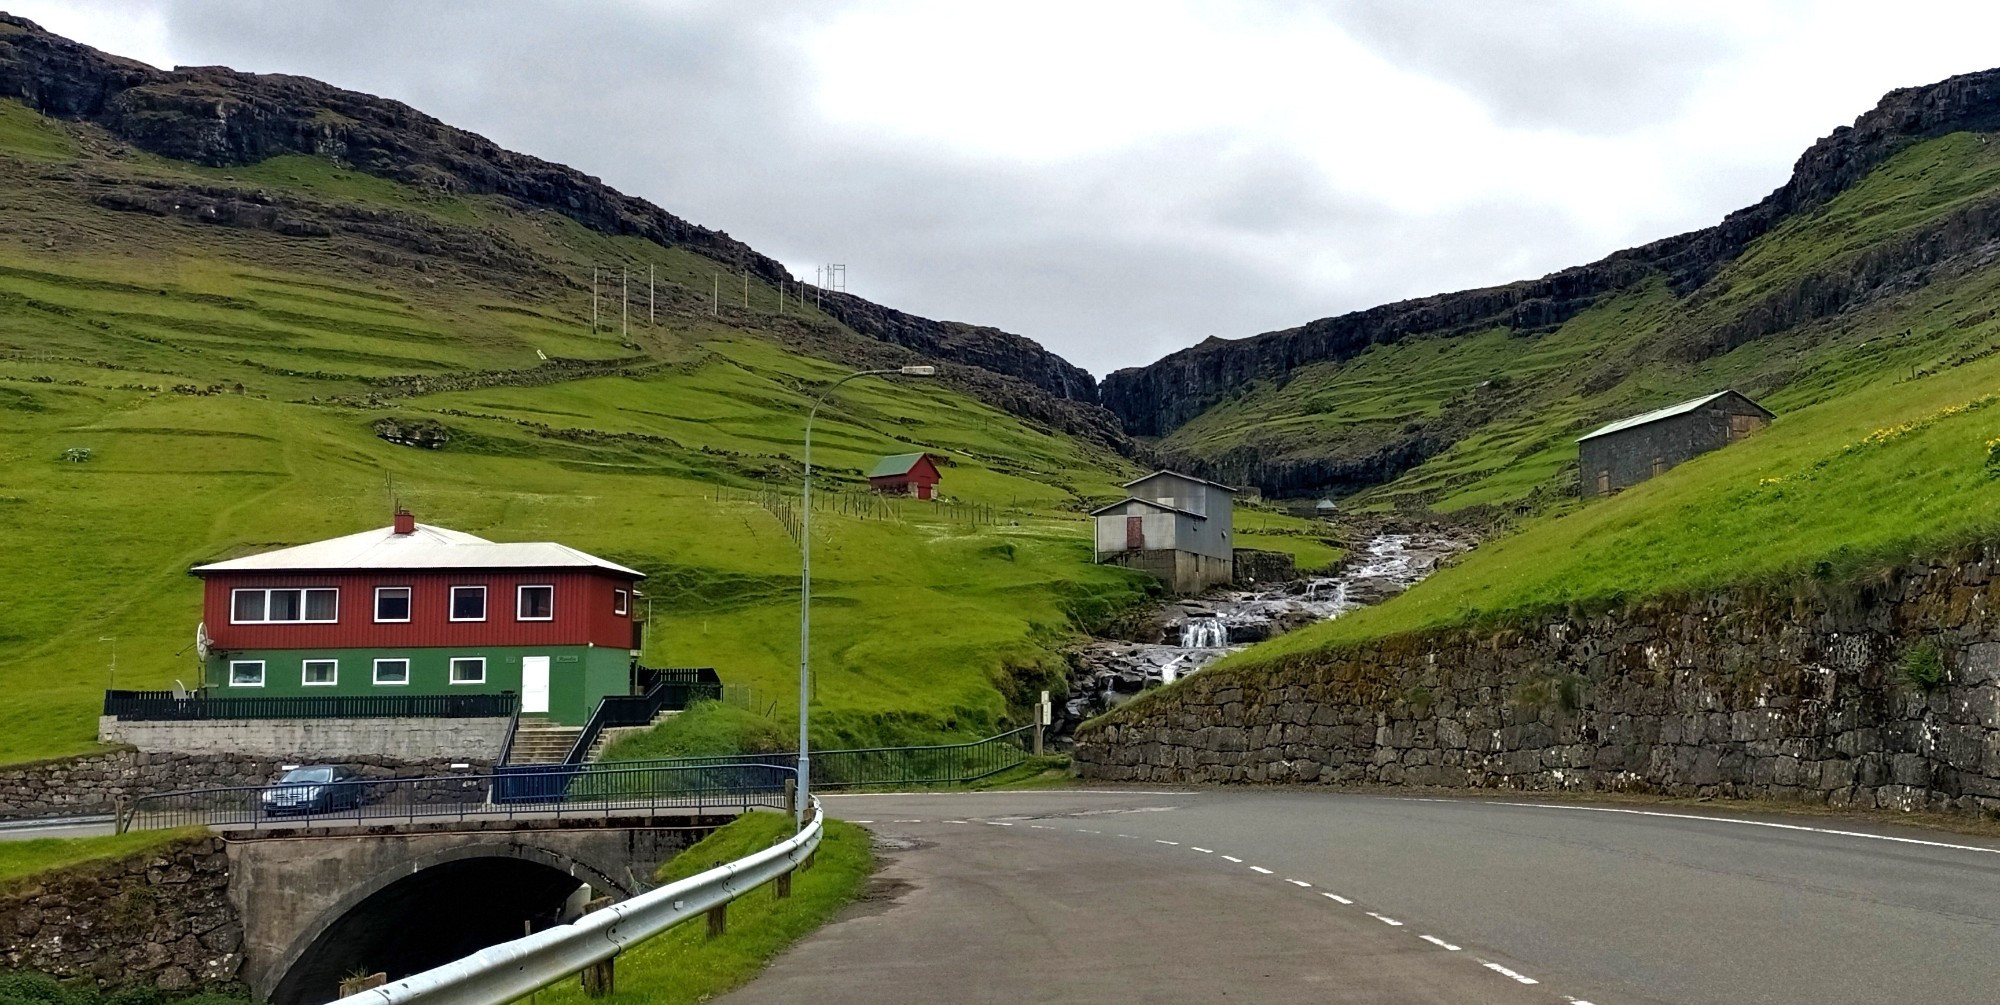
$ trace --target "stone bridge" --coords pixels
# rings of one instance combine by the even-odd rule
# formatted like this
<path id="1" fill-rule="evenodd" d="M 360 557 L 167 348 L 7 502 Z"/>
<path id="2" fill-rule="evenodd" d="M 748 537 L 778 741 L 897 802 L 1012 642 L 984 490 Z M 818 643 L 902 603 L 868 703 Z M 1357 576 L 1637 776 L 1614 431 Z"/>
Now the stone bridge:
<path id="1" fill-rule="evenodd" d="M 608 895 L 622 900 L 650 888 L 655 867 L 731 818 L 707 815 L 473 821 L 376 827 L 225 832 L 229 902 L 242 926 L 240 978 L 258 999 L 278 1005 L 315 1005 L 335 999 L 338 981 L 352 974 L 384 971 L 396 976 L 416 972 L 576 914 L 585 898 Z"/>

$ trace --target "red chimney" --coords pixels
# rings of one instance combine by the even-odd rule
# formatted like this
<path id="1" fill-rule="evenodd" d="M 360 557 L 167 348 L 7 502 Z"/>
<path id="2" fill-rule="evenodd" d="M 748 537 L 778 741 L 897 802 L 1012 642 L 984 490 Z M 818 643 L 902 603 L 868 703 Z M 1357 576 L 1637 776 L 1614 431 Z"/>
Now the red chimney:
<path id="1" fill-rule="evenodd" d="M 416 526 L 414 514 L 399 506 L 394 513 L 393 531 L 395 535 L 408 535 L 414 533 Z"/>

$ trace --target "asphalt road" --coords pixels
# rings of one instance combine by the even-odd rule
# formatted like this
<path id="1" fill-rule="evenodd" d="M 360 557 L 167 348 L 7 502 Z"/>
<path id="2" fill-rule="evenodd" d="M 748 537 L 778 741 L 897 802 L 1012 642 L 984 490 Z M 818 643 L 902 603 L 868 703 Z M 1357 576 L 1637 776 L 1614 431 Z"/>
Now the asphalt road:
<path id="1" fill-rule="evenodd" d="M 802 942 L 727 1002 L 1190 1002 L 1240 1001 L 1706 1003 L 1963 1003 L 2000 1001 L 2000 842 L 1815 817 L 1753 816 L 1569 804 L 1537 805 L 1251 789 L 1186 792 L 1035 792 L 831 797 L 830 814 L 868 824 L 884 845 L 877 891 L 833 924 Z"/>

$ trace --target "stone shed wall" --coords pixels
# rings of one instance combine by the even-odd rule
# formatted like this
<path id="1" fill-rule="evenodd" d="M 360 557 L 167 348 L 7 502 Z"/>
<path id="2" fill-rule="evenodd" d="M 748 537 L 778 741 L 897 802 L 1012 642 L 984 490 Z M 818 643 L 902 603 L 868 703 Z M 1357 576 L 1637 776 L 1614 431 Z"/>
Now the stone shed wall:
<path id="1" fill-rule="evenodd" d="M 1078 734 L 1073 763 L 1084 778 L 1127 781 L 1361 783 L 1522 790 L 1604 790 L 1785 799 L 1864 807 L 2000 812 L 2000 636 L 1993 610 L 1995 555 L 1989 550 L 1960 562 L 1908 567 L 1852 587 L 1803 582 L 1795 591 L 1744 589 L 1646 603 L 1630 610 L 1591 616 L 1550 616 L 1501 631 L 1456 630 L 1390 638 L 1346 652 L 1299 654 L 1270 669 L 1207 671 L 1086 725 Z M 1945 679 L 1928 690 L 1910 681 L 1905 662 L 1913 650 L 1935 646 Z"/>
<path id="2" fill-rule="evenodd" d="M 82 978 L 107 988 L 149 986 L 168 991 L 221 990 L 240 992 L 244 928 L 227 895 L 230 875 L 224 843 L 216 836 L 185 839 L 125 858 L 80 864 L 0 886 L 0 961 L 6 969 L 39 972 L 66 979 Z"/>

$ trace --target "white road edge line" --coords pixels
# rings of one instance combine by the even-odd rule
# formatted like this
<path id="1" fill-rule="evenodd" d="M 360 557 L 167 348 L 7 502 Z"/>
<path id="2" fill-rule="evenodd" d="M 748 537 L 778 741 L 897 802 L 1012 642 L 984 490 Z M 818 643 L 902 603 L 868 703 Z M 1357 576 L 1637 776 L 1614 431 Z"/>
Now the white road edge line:
<path id="1" fill-rule="evenodd" d="M 1483 966 L 1525 985 L 1531 985 L 1540 984 L 1538 980 L 1529 977 L 1500 964 L 1488 961 L 1480 960 Z"/>
<path id="2" fill-rule="evenodd" d="M 1461 950 L 1460 946 L 1454 945 L 1447 942 L 1434 936 L 1426 935 L 1419 935 L 1420 939 L 1438 946 L 1448 951 L 1456 952 Z"/>
<path id="3" fill-rule="evenodd" d="M 1366 912 L 1368 916 L 1373 917 L 1387 925 L 1394 927 L 1402 927 L 1403 923 L 1399 921 L 1380 914 L 1375 912 Z"/>
<path id="4" fill-rule="evenodd" d="M 1973 846 L 1921 839 L 1740 818 L 1622 808 L 1497 801 L 1491 804 L 1513 807 L 1621 814 L 1758 827 L 1866 839 L 1961 851 L 1966 851 L 2000 855 L 2000 847 Z M 1445 802 L 1460 802 L 1456 800 L 1433 800 Z"/>
<path id="5" fill-rule="evenodd" d="M 1353 905 L 1353 901 L 1340 895 L 1328 892 L 1322 892 L 1322 896 L 1335 901 L 1343 905 Z"/>
<path id="6" fill-rule="evenodd" d="M 1303 888 L 1309 888 L 1313 885 L 1308 882 L 1296 879 L 1288 878 L 1286 881 L 1296 886 Z"/>
<path id="7" fill-rule="evenodd" d="M 1249 868 L 1253 871 L 1261 874 L 1268 875 L 1273 874 L 1272 870 L 1259 866 L 1252 865 Z"/>

